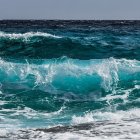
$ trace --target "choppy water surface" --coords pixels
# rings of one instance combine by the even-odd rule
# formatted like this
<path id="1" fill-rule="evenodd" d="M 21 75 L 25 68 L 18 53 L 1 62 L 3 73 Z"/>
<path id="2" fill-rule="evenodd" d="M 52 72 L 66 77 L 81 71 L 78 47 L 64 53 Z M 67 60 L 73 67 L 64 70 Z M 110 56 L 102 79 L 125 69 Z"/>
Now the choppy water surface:
<path id="1" fill-rule="evenodd" d="M 0 21 L 0 139 L 56 139 L 108 139 L 139 139 L 140 135 L 140 21 Z"/>

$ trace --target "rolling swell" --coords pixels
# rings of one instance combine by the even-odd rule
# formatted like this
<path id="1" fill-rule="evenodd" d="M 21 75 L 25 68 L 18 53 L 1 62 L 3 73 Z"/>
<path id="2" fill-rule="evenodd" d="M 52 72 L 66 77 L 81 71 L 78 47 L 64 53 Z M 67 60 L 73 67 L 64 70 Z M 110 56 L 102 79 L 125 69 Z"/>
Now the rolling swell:
<path id="1" fill-rule="evenodd" d="M 44 32 L 36 32 L 16 33 L 10 33 L 0 32 L 0 55 L 1 57 L 22 58 L 36 58 L 45 59 L 58 58 L 62 56 L 65 56 L 76 59 L 76 58 L 81 59 L 99 59 L 112 57 L 119 58 L 136 59 L 140 60 L 139 54 L 140 50 L 139 42 L 137 32 L 135 36 L 130 34 L 126 35 L 119 36 L 119 34 L 115 32 L 115 33 L 108 34 L 110 33 L 104 33 L 100 34 L 95 32 L 95 36 L 93 33 L 91 35 L 87 36 L 89 34 L 85 34 L 81 36 L 76 36 L 78 35 L 73 36 L 65 35 L 63 34 L 59 36 L 51 34 Z"/>

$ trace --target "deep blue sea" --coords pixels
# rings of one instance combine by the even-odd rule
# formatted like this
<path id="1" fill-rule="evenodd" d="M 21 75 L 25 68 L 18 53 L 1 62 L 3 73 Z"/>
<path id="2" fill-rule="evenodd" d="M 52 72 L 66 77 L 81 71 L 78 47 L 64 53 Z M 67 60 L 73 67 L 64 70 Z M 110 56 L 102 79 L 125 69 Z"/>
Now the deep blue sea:
<path id="1" fill-rule="evenodd" d="M 42 20 L 38 21 L 34 20 L 18 20 L 2 20 L 0 23 L 0 140 L 16 140 L 18 139 L 43 140 L 103 140 L 134 139 L 139 140 L 140 136 L 140 21 L 64 21 L 56 20 L 48 21 Z"/>

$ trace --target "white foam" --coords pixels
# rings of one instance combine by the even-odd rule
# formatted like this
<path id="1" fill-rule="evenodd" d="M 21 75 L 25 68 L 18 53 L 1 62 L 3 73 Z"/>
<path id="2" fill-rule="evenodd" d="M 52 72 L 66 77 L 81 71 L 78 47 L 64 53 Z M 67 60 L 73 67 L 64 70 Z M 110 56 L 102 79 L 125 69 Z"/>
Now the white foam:
<path id="1" fill-rule="evenodd" d="M 5 137 L 7 137 L 7 139 L 20 139 L 24 138 L 32 140 L 51 140 L 49 139 L 56 140 L 88 140 L 103 140 L 101 139 L 108 140 L 113 140 L 111 139 L 117 140 L 121 139 L 125 140 L 130 139 L 134 139 L 138 140 L 140 136 L 140 125 L 136 123 L 128 122 L 125 125 L 121 123 L 116 123 L 110 122 L 109 124 L 99 125 L 95 126 L 89 130 L 80 130 L 67 132 L 59 133 L 55 133 L 40 131 L 28 130 L 24 129 L 20 131 L 16 130 L 16 129 L 12 131 L 8 131 L 7 129 L 1 129 L 0 132 L 0 136 Z M 114 127 L 113 125 L 114 123 Z"/>
<path id="2" fill-rule="evenodd" d="M 117 139 L 136 139 L 138 140 L 140 136 L 140 124 L 139 120 L 140 116 L 140 109 L 136 108 L 138 109 L 133 109 L 126 111 L 105 112 L 101 112 L 101 111 L 87 113 L 83 116 L 73 116 L 72 119 L 72 124 L 77 125 L 75 124 L 89 123 L 93 124 L 93 129 L 87 130 L 86 133 L 90 133 L 87 135 L 90 136 L 96 139 Z M 82 133 L 81 131 L 78 133 Z M 97 132 L 97 136 L 95 132 Z M 99 126 L 98 124 L 99 121 Z M 92 133 L 93 132 L 93 135 Z"/>
<path id="3" fill-rule="evenodd" d="M 106 121 L 104 120 L 114 121 L 116 122 L 117 121 L 119 122 L 124 120 L 125 119 L 129 119 L 127 120 L 131 119 L 140 118 L 140 109 L 136 108 L 137 109 L 133 109 L 126 111 L 122 111 L 108 112 L 104 112 L 98 111 L 96 112 L 92 111 L 94 112 L 85 113 L 85 115 L 83 116 L 75 116 L 75 114 L 72 118 L 72 124 L 90 123 L 92 123 L 98 121 Z"/>
<path id="4" fill-rule="evenodd" d="M 48 37 L 57 38 L 61 38 L 61 37 L 47 33 L 39 32 L 29 32 L 21 34 L 22 33 L 10 33 L 0 32 L 0 38 L 4 37 L 2 38 L 16 39 L 23 39 L 27 41 L 29 38 L 36 36 Z"/>
<path id="5" fill-rule="evenodd" d="M 91 112 L 87 113 L 83 116 L 73 116 L 72 120 L 72 124 L 76 125 L 86 123 L 93 124 L 93 128 L 87 129 L 86 128 L 82 130 L 78 130 L 78 126 L 76 130 L 72 129 L 70 130 L 72 131 L 67 131 L 62 133 L 58 132 L 53 133 L 53 132 L 38 131 L 34 131 L 35 127 L 34 129 L 20 129 L 24 131 L 19 130 L 20 126 L 19 128 L 15 126 L 15 123 L 18 124 L 20 123 L 16 120 L 13 122 L 13 126 L 12 127 L 7 125 L 4 126 L 9 127 L 8 129 L 1 128 L 0 131 L 0 136 L 6 137 L 12 139 L 16 139 L 24 137 L 24 138 L 27 137 L 28 139 L 35 140 L 33 139 L 40 140 L 47 140 L 51 139 L 60 140 L 62 139 L 67 140 L 75 139 L 84 140 L 89 139 L 93 140 L 93 139 L 97 140 L 101 140 L 103 139 L 108 140 L 115 139 L 113 140 L 126 139 L 128 138 L 133 139 L 139 139 L 140 135 L 140 126 L 139 121 L 136 120 L 140 118 L 140 109 L 133 109 L 126 111 L 106 112 L 97 111 L 99 112 Z M 30 108 L 25 110 L 30 112 L 31 112 Z M 102 119 L 102 123 L 97 122 L 99 121 L 101 122 Z"/>
<path id="6" fill-rule="evenodd" d="M 93 138 L 89 136 L 85 136 L 82 134 L 77 134 L 72 132 L 58 133 L 46 133 L 38 131 L 29 130 L 25 131 L 27 130 L 23 130 L 23 132 L 21 131 L 15 130 L 12 132 L 9 131 L 5 129 L 1 129 L 3 130 L 0 130 L 0 136 L 3 137 L 7 137 L 9 139 L 18 139 L 23 137 L 24 139 L 26 138 L 32 140 L 51 140 L 49 139 L 54 140 L 63 140 L 61 139 L 66 140 L 88 140 L 86 139 L 91 140 L 92 140 L 94 139 Z M 100 138 L 95 138 L 94 140 L 101 140 Z M 26 133 L 27 131 L 27 135 Z"/>

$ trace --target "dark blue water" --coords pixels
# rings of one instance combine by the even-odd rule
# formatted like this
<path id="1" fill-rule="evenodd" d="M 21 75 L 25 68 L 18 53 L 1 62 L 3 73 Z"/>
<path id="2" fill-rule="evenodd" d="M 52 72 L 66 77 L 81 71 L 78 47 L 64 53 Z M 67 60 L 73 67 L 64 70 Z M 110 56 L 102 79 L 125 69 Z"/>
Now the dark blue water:
<path id="1" fill-rule="evenodd" d="M 90 137 L 101 138 L 108 138 L 110 137 L 127 139 L 128 138 L 135 138 L 139 137 L 140 101 L 140 21 L 0 21 L 0 118 L 1 138 L 12 136 L 13 139 L 19 138 L 19 135 L 24 135 L 18 130 L 26 130 L 26 139 L 29 135 L 35 138 L 33 130 L 37 131 L 42 139 L 51 138 L 51 137 L 61 139 L 62 135 L 62 132 L 68 134 L 66 139 L 75 138 L 75 133 L 77 134 L 77 138 L 90 139 Z M 12 135 L 10 132 L 14 128 L 18 133 Z M 135 126 L 135 130 L 130 130 Z M 52 136 L 49 132 L 54 133 Z M 112 130 L 110 133 L 110 126 Z"/>

